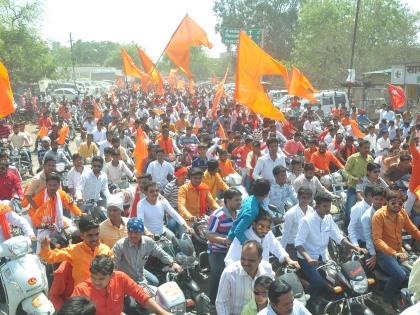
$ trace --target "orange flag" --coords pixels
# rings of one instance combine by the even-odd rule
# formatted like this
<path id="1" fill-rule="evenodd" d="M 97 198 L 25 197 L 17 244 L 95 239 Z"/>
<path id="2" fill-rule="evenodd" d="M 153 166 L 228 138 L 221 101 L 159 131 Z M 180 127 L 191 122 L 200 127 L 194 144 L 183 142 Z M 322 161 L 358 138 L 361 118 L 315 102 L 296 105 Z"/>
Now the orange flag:
<path id="1" fill-rule="evenodd" d="M 136 175 L 138 176 L 142 174 L 142 170 L 144 161 L 148 158 L 148 146 L 145 140 L 144 132 L 143 131 L 141 127 L 137 129 L 137 137 L 136 144 L 135 148 L 133 152 L 133 156 L 135 157 L 135 163 Z"/>
<path id="2" fill-rule="evenodd" d="M 218 127 L 217 131 L 219 134 L 221 139 L 227 139 L 226 136 L 224 129 L 219 119 L 218 121 Z"/>
<path id="3" fill-rule="evenodd" d="M 287 122 L 284 116 L 272 103 L 266 94 L 260 81 L 263 75 L 278 75 L 283 76 L 287 87 L 289 82 L 287 68 L 269 55 L 256 44 L 241 30 L 239 37 L 239 42 L 237 59 L 236 74 L 235 99 L 246 106 L 252 111 L 270 119 L 279 120 L 285 123 Z"/>
<path id="4" fill-rule="evenodd" d="M 182 80 L 178 80 L 177 85 L 177 87 L 175 88 L 180 89 L 184 89 L 185 87 L 185 82 Z"/>
<path id="5" fill-rule="evenodd" d="M 198 125 L 194 125 L 193 130 L 194 134 L 197 136 L 198 135 L 199 127 Z"/>
<path id="6" fill-rule="evenodd" d="M 124 48 L 121 48 L 121 52 L 123 64 L 123 70 L 124 74 L 128 76 L 132 76 L 140 79 L 142 83 L 142 88 L 147 91 L 147 86 L 149 75 L 140 70 L 135 64 L 132 59 Z"/>
<path id="7" fill-rule="evenodd" d="M 172 90 L 172 92 L 175 88 L 176 77 L 176 73 L 178 69 L 171 69 L 168 75 L 168 78 L 167 79 L 170 86 Z"/>
<path id="8" fill-rule="evenodd" d="M 153 81 L 157 86 L 156 90 L 157 94 L 162 95 L 164 94 L 163 87 L 163 80 L 155 65 L 153 63 L 151 59 L 146 55 L 144 51 L 137 47 L 138 54 L 141 61 L 143 65 L 143 67 L 146 73 L 152 77 L 150 78 L 154 80 Z"/>
<path id="9" fill-rule="evenodd" d="M 44 137 L 48 135 L 48 128 L 44 125 L 43 124 L 38 134 L 38 137 L 42 139 Z"/>
<path id="10" fill-rule="evenodd" d="M 60 129 L 58 139 L 57 137 L 56 141 L 59 145 L 63 145 L 64 144 L 68 134 L 69 128 L 69 126 L 67 125 L 65 125 Z"/>
<path id="11" fill-rule="evenodd" d="M 215 118 L 216 116 L 216 111 L 220 101 L 220 99 L 223 95 L 223 93 L 226 95 L 224 92 L 224 85 L 227 77 L 228 71 L 228 69 L 227 68 L 224 76 L 222 80 L 218 85 L 216 88 L 216 91 L 212 106 L 212 117 Z"/>
<path id="12" fill-rule="evenodd" d="M 179 67 L 184 74 L 190 79 L 193 77 L 189 69 L 190 63 L 190 47 L 203 45 L 209 48 L 212 48 L 212 44 L 208 40 L 206 32 L 193 20 L 187 14 L 182 21 L 172 36 L 165 50 L 165 51 L 169 58 L 175 65 Z"/>
<path id="13" fill-rule="evenodd" d="M 103 114 L 98 105 L 96 102 L 93 102 L 94 116 L 95 119 L 101 119 L 103 118 Z"/>
<path id="14" fill-rule="evenodd" d="M 0 61 L 0 118 L 3 118 L 11 114 L 15 111 L 13 93 L 11 87 L 9 78 L 7 70 L 4 65 Z"/>
<path id="15" fill-rule="evenodd" d="M 289 95 L 298 96 L 305 98 L 311 101 L 311 103 L 315 103 L 317 102 L 313 94 L 317 92 L 317 91 L 311 84 L 305 76 L 297 68 L 293 67 L 292 68 L 292 78 L 290 83 L 289 94 Z"/>
<path id="16" fill-rule="evenodd" d="M 354 137 L 359 138 L 364 138 L 365 136 L 365 134 L 359 129 L 357 121 L 355 120 L 344 117 L 345 118 L 342 118 L 341 122 L 343 126 L 347 126 L 350 125 L 353 133 Z"/>

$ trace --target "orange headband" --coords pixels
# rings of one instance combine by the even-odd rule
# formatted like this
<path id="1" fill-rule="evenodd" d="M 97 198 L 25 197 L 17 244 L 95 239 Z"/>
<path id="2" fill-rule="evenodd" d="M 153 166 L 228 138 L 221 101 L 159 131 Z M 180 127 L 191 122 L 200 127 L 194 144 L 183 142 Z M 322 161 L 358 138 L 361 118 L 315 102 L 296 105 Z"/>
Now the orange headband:
<path id="1" fill-rule="evenodd" d="M 177 177 L 184 174 L 188 174 L 188 169 L 185 167 L 183 167 L 174 172 L 174 176 Z"/>

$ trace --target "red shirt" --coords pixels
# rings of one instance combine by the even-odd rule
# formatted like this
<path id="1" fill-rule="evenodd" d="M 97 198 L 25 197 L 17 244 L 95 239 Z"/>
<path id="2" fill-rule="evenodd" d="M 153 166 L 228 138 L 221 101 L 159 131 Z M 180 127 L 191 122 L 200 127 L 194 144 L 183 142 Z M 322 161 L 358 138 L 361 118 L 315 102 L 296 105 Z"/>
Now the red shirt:
<path id="1" fill-rule="evenodd" d="M 48 128 L 48 129 L 51 128 L 52 124 L 52 121 L 50 117 L 40 117 L 38 123 L 39 127 L 40 127 L 44 126 Z"/>
<path id="2" fill-rule="evenodd" d="M 284 148 L 285 153 L 289 155 L 295 155 L 299 152 L 301 152 L 303 154 L 305 149 L 303 145 L 300 141 L 296 143 L 293 139 L 289 140 L 288 140 L 285 145 Z"/>
<path id="3" fill-rule="evenodd" d="M 138 302 L 143 305 L 150 297 L 141 286 L 140 286 L 124 273 L 119 271 L 115 271 L 108 285 L 105 289 L 101 290 L 96 289 L 92 284 L 91 279 L 78 284 L 73 292 L 72 296 L 85 296 L 96 305 L 96 315 L 121 315 L 123 311 L 124 301 L 125 294 L 133 297 Z"/>
<path id="4" fill-rule="evenodd" d="M 246 166 L 246 160 L 248 153 L 252 151 L 252 147 L 245 145 L 241 145 L 243 146 L 238 147 L 232 151 L 232 156 L 240 156 L 240 160 L 238 161 L 237 162 L 238 167 L 243 168 L 247 167 Z"/>
<path id="5" fill-rule="evenodd" d="M 409 190 L 410 192 L 414 192 L 416 188 L 420 185 L 420 152 L 418 151 L 415 143 L 412 143 L 409 148 L 409 150 L 412 156 L 412 170 L 409 185 Z"/>
<path id="6" fill-rule="evenodd" d="M 74 289 L 74 283 L 72 275 L 72 266 L 70 262 L 64 261 L 60 265 L 54 272 L 54 276 L 52 284 L 49 291 L 49 297 L 56 310 L 60 310 L 65 300 L 71 296 Z"/>
<path id="7" fill-rule="evenodd" d="M 20 198 L 23 194 L 21 185 L 21 181 L 17 175 L 16 176 L 15 172 L 9 169 L 6 174 L 5 176 L 0 176 L 0 200 L 11 200 L 15 194 L 18 194 Z"/>

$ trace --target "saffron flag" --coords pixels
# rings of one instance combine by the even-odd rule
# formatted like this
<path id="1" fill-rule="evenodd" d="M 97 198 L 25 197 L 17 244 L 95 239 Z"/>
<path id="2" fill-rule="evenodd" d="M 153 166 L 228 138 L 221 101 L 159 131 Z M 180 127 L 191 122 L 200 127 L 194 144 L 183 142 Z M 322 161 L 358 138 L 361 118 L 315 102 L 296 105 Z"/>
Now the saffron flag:
<path id="1" fill-rule="evenodd" d="M 94 113 L 92 114 L 94 114 L 94 118 L 97 119 L 101 119 L 103 118 L 103 114 L 98 105 L 96 101 L 94 101 L 93 104 Z M 113 96 L 115 95 L 113 91 Z M 114 100 L 113 101 L 114 103 Z"/>
<path id="2" fill-rule="evenodd" d="M 218 128 L 217 130 L 221 139 L 227 139 L 226 136 L 224 129 L 219 119 L 218 122 Z"/>
<path id="3" fill-rule="evenodd" d="M 172 91 L 175 89 L 176 75 L 176 73 L 178 69 L 171 69 L 168 75 L 168 78 L 167 79 Z"/>
<path id="4" fill-rule="evenodd" d="M 415 189 L 415 193 L 419 201 L 420 199 L 420 185 Z"/>
<path id="5" fill-rule="evenodd" d="M 135 148 L 133 152 L 133 156 L 135 157 L 135 163 L 136 175 L 138 176 L 142 174 L 142 170 L 144 161 L 148 158 L 148 146 L 145 140 L 144 132 L 143 131 L 141 127 L 137 129 L 137 137 L 136 144 Z"/>
<path id="6" fill-rule="evenodd" d="M 38 134 L 38 137 L 42 139 L 44 137 L 48 135 L 48 128 L 44 125 L 43 124 Z"/>
<path id="7" fill-rule="evenodd" d="M 215 118 L 216 116 L 216 111 L 220 101 L 220 98 L 223 96 L 224 92 L 224 85 L 227 77 L 228 71 L 228 69 L 227 68 L 224 76 L 222 80 L 218 85 L 216 88 L 216 91 L 212 106 L 212 117 Z"/>
<path id="8" fill-rule="evenodd" d="M 211 81 L 212 84 L 217 84 L 217 79 L 215 75 L 216 74 L 212 74 Z"/>
<path id="9" fill-rule="evenodd" d="M 165 51 L 169 58 L 176 66 L 180 68 L 183 73 L 190 79 L 193 77 L 189 69 L 190 63 L 190 47 L 203 45 L 209 48 L 212 48 L 212 44 L 208 40 L 206 32 L 193 20 L 187 14 L 182 21 L 172 36 L 165 50 Z"/>
<path id="10" fill-rule="evenodd" d="M 124 48 L 121 48 L 121 52 L 123 65 L 123 71 L 125 75 L 135 77 L 140 79 L 142 83 L 142 88 L 147 91 L 147 86 L 149 75 L 140 70 L 135 64 L 132 59 Z"/>
<path id="11" fill-rule="evenodd" d="M 9 78 L 7 70 L 5 66 L 0 61 L 0 118 L 3 118 L 13 113 L 16 109 L 14 105 L 14 100 Z"/>
<path id="12" fill-rule="evenodd" d="M 153 81 L 157 86 L 156 90 L 157 94 L 162 95 L 164 94 L 163 87 L 163 80 L 160 75 L 160 74 L 150 58 L 146 55 L 144 51 L 137 47 L 138 54 L 141 61 L 144 69 L 146 73 L 150 76 Z"/>
<path id="13" fill-rule="evenodd" d="M 317 92 L 317 91 L 311 84 L 305 76 L 297 68 L 293 67 L 292 68 L 292 77 L 289 90 L 289 95 L 297 96 L 308 99 L 312 103 L 317 103 L 316 99 L 313 94 Z"/>
<path id="14" fill-rule="evenodd" d="M 57 144 L 62 145 L 64 144 L 68 134 L 69 128 L 69 126 L 67 125 L 65 125 L 60 129 L 58 138 L 56 140 Z"/>
<path id="15" fill-rule="evenodd" d="M 283 76 L 287 87 L 289 82 L 287 68 L 264 51 L 256 44 L 241 30 L 239 37 L 239 43 L 237 59 L 236 72 L 235 99 L 249 108 L 253 112 L 257 113 L 267 118 L 281 121 L 286 124 L 287 122 L 283 114 L 274 106 L 265 92 L 261 82 L 262 75 L 278 75 Z"/>
<path id="16" fill-rule="evenodd" d="M 386 84 L 388 85 L 388 90 L 390 97 L 392 106 L 394 110 L 395 110 L 399 109 L 405 105 L 406 99 L 405 93 L 403 88 L 399 86 L 395 86 L 390 84 Z"/>

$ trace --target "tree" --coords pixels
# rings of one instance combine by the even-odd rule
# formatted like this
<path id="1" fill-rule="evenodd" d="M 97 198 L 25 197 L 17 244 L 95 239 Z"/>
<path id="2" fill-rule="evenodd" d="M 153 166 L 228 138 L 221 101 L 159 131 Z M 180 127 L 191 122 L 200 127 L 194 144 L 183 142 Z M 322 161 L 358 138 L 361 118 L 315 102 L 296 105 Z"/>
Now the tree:
<path id="1" fill-rule="evenodd" d="M 217 17 L 216 32 L 221 33 L 224 28 L 242 28 L 246 29 L 253 28 L 259 28 L 263 30 L 264 34 L 264 43 L 263 48 L 275 58 L 281 60 L 289 60 L 290 58 L 293 46 L 293 31 L 296 25 L 298 17 L 299 0 L 216 0 L 213 9 Z"/>
<path id="2" fill-rule="evenodd" d="M 350 62 L 351 47 L 356 7 L 356 0 L 306 0 L 303 5 L 299 15 L 298 28 L 294 39 L 295 45 L 293 52 L 293 62 L 304 71 L 315 86 L 319 88 L 328 88 L 339 87 L 345 80 Z M 400 62 L 409 60 L 419 55 L 419 49 L 416 37 L 419 30 L 418 24 L 420 15 L 412 12 L 398 0 L 361 0 L 355 52 L 354 67 L 358 75 L 364 72 L 379 69 Z"/>

